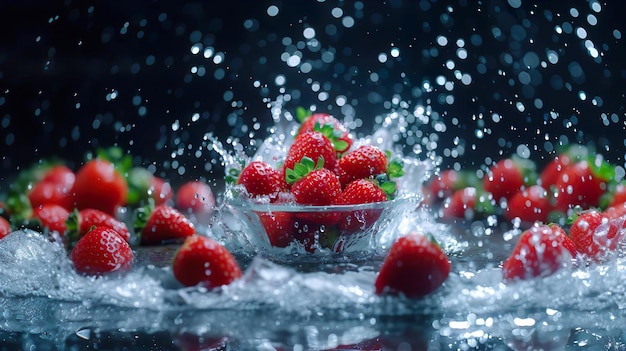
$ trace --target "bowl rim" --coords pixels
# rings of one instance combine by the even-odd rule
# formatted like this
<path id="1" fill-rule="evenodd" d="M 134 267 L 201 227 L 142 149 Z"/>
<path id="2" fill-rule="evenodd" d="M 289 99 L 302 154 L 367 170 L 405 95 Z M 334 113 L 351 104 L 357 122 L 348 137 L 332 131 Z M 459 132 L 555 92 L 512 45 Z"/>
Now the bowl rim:
<path id="1" fill-rule="evenodd" d="M 403 196 L 388 201 L 368 203 L 352 205 L 303 205 L 292 203 L 281 203 L 255 202 L 248 199 L 233 199 L 226 202 L 229 207 L 249 210 L 257 212 L 291 212 L 295 213 L 302 212 L 344 212 L 375 209 L 383 210 L 389 208 L 397 204 L 408 203 L 412 201 L 418 200 L 419 196 Z"/>

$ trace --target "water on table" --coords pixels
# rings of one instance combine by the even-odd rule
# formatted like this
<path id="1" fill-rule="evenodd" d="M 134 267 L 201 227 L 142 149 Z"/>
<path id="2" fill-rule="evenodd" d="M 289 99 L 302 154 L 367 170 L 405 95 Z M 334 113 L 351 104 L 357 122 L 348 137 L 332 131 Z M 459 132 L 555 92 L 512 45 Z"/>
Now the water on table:
<path id="1" fill-rule="evenodd" d="M 304 2 L 270 1 L 209 3 L 196 1 L 141 4 L 10 2 L 0 4 L 1 23 L 20 24 L 2 32 L 19 33 L 2 45 L 10 55 L 0 55 L 0 142 L 2 146 L 0 194 L 14 173 L 41 159 L 59 157 L 76 167 L 87 150 L 117 144 L 129 150 L 142 165 L 177 184 L 196 178 L 208 179 L 220 194 L 224 166 L 214 140 L 221 140 L 228 147 L 251 156 L 289 113 L 300 106 L 341 116 L 359 137 L 372 134 L 392 116 L 402 116 L 406 124 L 387 138 L 408 155 L 449 169 L 475 169 L 480 176 L 493 161 L 513 154 L 545 164 L 564 145 L 589 142 L 623 173 L 624 63 L 622 2 L 468 1 L 319 1 Z M 0 349 L 49 349 L 330 349 L 335 348 L 407 350 L 426 349 L 624 349 L 624 259 L 619 253 L 605 265 L 582 266 L 547 278 L 503 285 L 499 265 L 512 248 L 519 231 L 497 219 L 439 225 L 429 212 L 420 215 L 422 228 L 435 232 L 450 255 L 454 269 L 442 289 L 420 301 L 373 295 L 373 282 L 383 257 L 376 254 L 316 261 L 297 256 L 276 263 L 275 257 L 258 256 L 227 233 L 204 229 L 228 245 L 246 270 L 244 279 L 222 290 L 210 292 L 178 286 L 168 264 L 177 247 L 137 248 L 138 267 L 127 275 L 94 280 L 74 274 L 58 245 L 30 232 L 0 240 Z"/>

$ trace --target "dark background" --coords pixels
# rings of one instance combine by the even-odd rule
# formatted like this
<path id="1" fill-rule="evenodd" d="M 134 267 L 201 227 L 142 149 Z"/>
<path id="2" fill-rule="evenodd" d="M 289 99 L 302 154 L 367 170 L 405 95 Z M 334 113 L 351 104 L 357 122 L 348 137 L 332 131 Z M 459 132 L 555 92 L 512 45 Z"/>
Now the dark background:
<path id="1" fill-rule="evenodd" d="M 217 154 L 207 150 L 206 133 L 213 132 L 224 142 L 230 136 L 242 139 L 247 146 L 251 130 L 256 130 L 252 139 L 263 139 L 272 120 L 268 103 L 287 92 L 286 110 L 294 111 L 297 106 L 314 107 L 356 123 L 356 133 L 369 134 L 377 124 L 374 118 L 395 111 L 411 115 L 418 105 L 432 112 L 426 120 L 413 119 L 402 137 L 406 150 L 421 149 L 420 157 L 441 156 L 443 167 L 477 168 L 492 160 L 530 149 L 530 157 L 540 163 L 547 161 L 561 144 L 592 143 L 613 163 L 624 166 L 624 94 L 626 51 L 623 44 L 625 6 L 622 1 L 606 1 L 598 12 L 594 1 L 424 1 L 275 1 L 29 1 L 1 1 L 0 15 L 0 180 L 43 158 L 60 157 L 76 167 L 88 151 L 117 144 L 136 156 L 136 161 L 175 181 L 200 177 L 222 178 Z M 302 30 L 314 27 L 319 45 L 311 50 Z M 291 68 L 281 57 L 285 52 L 302 56 L 300 65 Z M 467 50 L 467 59 L 456 56 L 460 46 Z M 600 53 L 596 59 L 589 54 L 589 43 Z M 190 47 L 201 42 L 200 54 L 193 54 Z M 558 55 L 558 62 L 548 62 L 550 50 Z M 354 27 L 342 24 L 347 15 L 354 20 Z M 274 4 L 280 11 L 272 17 L 267 11 Z M 207 46 L 215 53 L 207 59 L 202 54 Z M 460 78 L 464 74 L 471 76 L 471 83 L 465 85 Z M 223 63 L 213 61 L 216 52 L 224 55 Z M 285 85 L 275 84 L 277 75 L 284 75 Z M 328 92 L 329 99 L 320 101 L 318 92 Z M 438 44 L 438 36 L 446 36 L 448 45 Z M 401 50 L 398 57 L 390 56 L 393 46 Z M 304 62 L 312 63 L 312 70 L 301 70 Z M 336 103 L 339 96 L 346 97 L 346 105 Z M 577 28 L 585 28 L 586 36 L 577 35 Z M 334 8 L 342 9 L 340 17 L 333 16 Z M 385 63 L 378 60 L 381 53 L 388 55 Z M 438 76 L 450 85 L 436 84 Z M 333 53 L 332 61 L 323 53 Z M 204 74 L 193 73 L 194 66 Z"/>

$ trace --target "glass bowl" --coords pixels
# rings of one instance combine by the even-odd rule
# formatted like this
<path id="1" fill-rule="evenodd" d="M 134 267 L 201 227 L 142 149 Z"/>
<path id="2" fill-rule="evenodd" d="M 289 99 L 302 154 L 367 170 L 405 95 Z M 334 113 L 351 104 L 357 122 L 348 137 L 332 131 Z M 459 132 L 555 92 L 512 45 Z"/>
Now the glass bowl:
<path id="1" fill-rule="evenodd" d="M 399 224 L 414 212 L 419 202 L 419 196 L 407 196 L 384 202 L 370 203 L 354 205 L 309 206 L 290 203 L 283 204 L 256 202 L 244 196 L 229 199 L 225 202 L 234 222 L 235 231 L 244 236 L 257 250 L 275 253 L 305 253 L 313 255 L 321 255 L 344 254 L 354 252 L 364 252 L 375 253 L 385 251 L 394 240 Z"/>

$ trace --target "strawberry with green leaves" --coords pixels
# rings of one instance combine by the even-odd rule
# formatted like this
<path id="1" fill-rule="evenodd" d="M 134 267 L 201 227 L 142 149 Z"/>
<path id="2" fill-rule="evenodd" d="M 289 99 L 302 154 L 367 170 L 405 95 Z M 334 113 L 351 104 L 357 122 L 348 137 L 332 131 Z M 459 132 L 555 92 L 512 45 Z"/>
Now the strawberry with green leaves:
<path id="1" fill-rule="evenodd" d="M 379 175 L 387 173 L 389 161 L 387 155 L 376 146 L 368 145 L 363 145 L 349 152 L 338 160 L 338 172 L 341 183 L 344 187 L 355 180 L 360 179 L 372 178 Z"/>
<path id="2" fill-rule="evenodd" d="M 431 197 L 435 201 L 441 201 L 451 196 L 456 191 L 468 187 L 477 187 L 481 185 L 479 180 L 477 177 L 475 172 L 469 171 L 457 171 L 453 169 L 446 169 L 435 175 L 426 186 L 428 191 L 426 195 Z"/>
<path id="3" fill-rule="evenodd" d="M 526 185 L 534 184 L 536 177 L 536 169 L 534 163 L 529 160 L 515 157 L 505 159 L 498 162 L 489 167 L 488 171 L 483 181 L 483 189 L 492 194 L 493 198 L 497 202 L 503 199 L 508 199 L 513 195 L 518 192 Z"/>
<path id="4" fill-rule="evenodd" d="M 412 233 L 398 239 L 392 246 L 382 265 L 375 282 L 375 292 L 379 295 L 387 294 L 396 295 L 403 295 L 409 298 L 419 298 L 431 294 L 445 282 L 449 275 L 451 268 L 449 259 L 436 242 L 425 235 Z"/>
<path id="5" fill-rule="evenodd" d="M 491 196 L 483 191 L 474 187 L 468 187 L 455 191 L 452 196 L 446 199 L 441 210 L 442 217 L 450 219 L 459 218 L 463 218 L 469 220 L 473 219 L 479 215 L 484 216 L 495 213 L 495 208 Z"/>
<path id="6" fill-rule="evenodd" d="M 46 229 L 50 232 L 57 232 L 59 235 L 64 236 L 67 230 L 67 226 L 66 222 L 69 216 L 69 213 L 63 206 L 55 204 L 46 204 L 38 207 L 33 210 L 33 216 L 41 225 L 41 230 Z"/>
<path id="7" fill-rule="evenodd" d="M 301 162 L 305 157 L 313 160 L 324 159 L 324 167 L 334 172 L 336 169 L 338 160 L 337 156 L 337 152 L 330 139 L 320 132 L 307 132 L 297 136 L 288 151 L 284 164 L 285 174 L 289 170 L 293 170 L 296 164 Z"/>
<path id="8" fill-rule="evenodd" d="M 128 242 L 121 237 L 116 231 L 108 227 L 96 226 L 82 237 L 73 248 L 70 254 L 70 258 L 77 272 L 84 275 L 97 276 L 105 275 L 115 272 L 121 272 L 128 271 L 132 266 L 134 258 L 134 254 Z"/>
<path id="9" fill-rule="evenodd" d="M 576 248 L 579 252 L 595 261 L 600 261 L 609 253 L 617 249 L 620 238 L 620 230 L 623 223 L 618 219 L 610 219 L 602 213 L 596 210 L 586 210 L 578 213 L 569 219 L 572 221 L 569 231 L 569 235 Z"/>
<path id="10" fill-rule="evenodd" d="M 130 241 L 130 233 L 125 223 L 105 212 L 95 209 L 85 209 L 79 210 L 75 209 L 69 216 L 67 220 L 67 238 L 70 243 L 75 243 L 95 226 L 102 226 L 110 228 L 114 230 L 126 241 Z"/>
<path id="11" fill-rule="evenodd" d="M 504 215 L 506 219 L 511 220 L 518 218 L 522 221 L 530 223 L 538 221 L 541 222 L 546 223 L 550 214 L 552 211 L 552 207 L 548 191 L 539 185 L 533 185 L 515 194 L 508 200 Z"/>
<path id="12" fill-rule="evenodd" d="M 241 277 L 242 272 L 237 262 L 230 252 L 223 246 L 211 238 L 196 234 L 186 238 L 184 242 L 175 255 L 172 264 L 172 271 L 176 279 L 184 286 L 195 286 L 199 285 L 209 289 L 211 289 L 230 284 Z"/>
<path id="13" fill-rule="evenodd" d="M 174 194 L 171 185 L 162 178 L 155 175 L 147 169 L 142 167 L 132 167 L 125 176 L 128 184 L 127 205 L 134 206 L 144 205 L 150 198 L 158 205 L 165 203 L 173 198 Z"/>
<path id="14" fill-rule="evenodd" d="M 332 205 L 336 200 L 342 190 L 339 178 L 335 173 L 324 167 L 325 159 L 320 157 L 316 163 L 311 158 L 305 157 L 298 163 L 294 164 L 292 169 L 286 169 L 286 182 L 291 185 L 291 191 L 296 203 L 302 205 L 325 206 Z M 311 212 L 307 213 L 297 213 L 298 218 L 306 219 L 316 223 L 329 225 L 337 223 L 340 217 L 340 213 L 322 213 Z"/>
<path id="15" fill-rule="evenodd" d="M 262 161 L 253 161 L 244 167 L 237 179 L 237 184 L 243 185 L 250 196 L 255 197 L 259 197 L 268 196 L 271 202 L 275 202 L 278 198 L 279 194 L 287 189 L 287 184 L 284 175 L 281 171 Z"/>
<path id="16" fill-rule="evenodd" d="M 297 112 L 297 118 L 302 123 L 298 131 L 298 135 L 318 130 L 328 125 L 333 131 L 334 139 L 339 141 L 335 146 L 337 152 L 341 154 L 349 150 L 353 143 L 353 140 L 347 129 L 338 119 L 331 115 L 324 113 L 317 113 L 311 114 L 307 111 L 300 109 Z"/>
<path id="17" fill-rule="evenodd" d="M 578 254 L 573 243 L 568 237 L 563 229 L 559 226 L 555 224 L 548 225 L 542 224 L 538 224 L 523 232 L 519 238 L 514 250 L 504 262 L 502 268 L 504 281 L 524 280 L 539 277 L 543 277 L 551 275 L 564 268 L 571 267 L 573 258 Z"/>
<path id="18" fill-rule="evenodd" d="M 580 161 L 569 167 L 561 174 L 555 185 L 556 192 L 555 197 L 555 209 L 565 213 L 570 209 L 579 206 L 586 209 L 598 206 L 602 195 L 604 194 L 608 187 L 608 183 L 615 178 L 615 168 L 601 159 L 597 157 L 592 159 Z"/>
<path id="19" fill-rule="evenodd" d="M 178 210 L 167 205 L 161 205 L 154 207 L 150 204 L 142 208 L 138 208 L 135 212 L 135 232 L 140 234 L 140 245 L 156 245 L 181 242 L 191 235 L 195 234 L 195 227 L 193 223 Z"/>
<path id="20" fill-rule="evenodd" d="M 72 190 L 74 197 L 75 204 L 77 209 L 94 208 L 110 214 L 115 215 L 117 209 L 125 204 L 128 191 L 128 186 L 125 178 L 115 167 L 113 163 L 103 159 L 97 158 L 88 161 L 78 170 Z"/>

